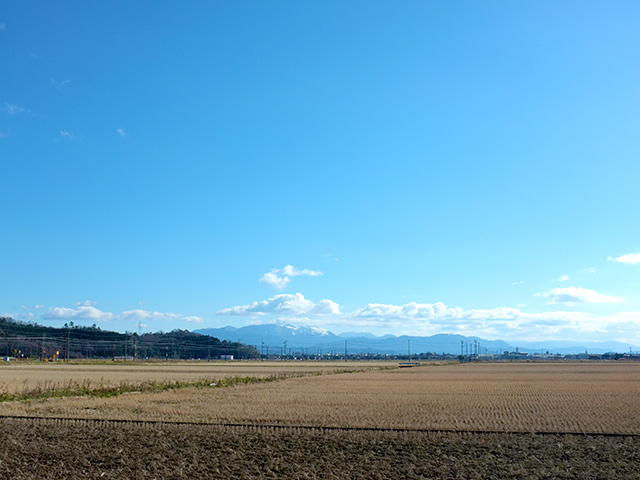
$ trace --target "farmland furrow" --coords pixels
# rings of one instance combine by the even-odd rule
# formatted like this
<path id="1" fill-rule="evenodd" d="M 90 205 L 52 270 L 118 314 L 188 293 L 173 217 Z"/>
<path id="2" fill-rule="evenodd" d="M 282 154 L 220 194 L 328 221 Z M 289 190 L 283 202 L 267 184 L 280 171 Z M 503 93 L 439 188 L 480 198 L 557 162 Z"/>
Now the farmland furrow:
<path id="1" fill-rule="evenodd" d="M 102 419 L 88 418 L 6 415 L 0 415 L 0 420 L 18 420 L 63 423 L 76 423 L 120 425 L 158 425 L 204 427 L 217 427 L 260 430 L 295 430 L 318 431 L 351 432 L 370 432 L 419 433 L 437 433 L 502 434 L 553 436 L 602 437 L 623 438 L 640 438 L 640 433 L 630 433 L 557 431 L 503 430 L 485 430 L 463 429 L 382 427 L 320 426 L 289 424 L 230 423 L 220 422 L 207 422 L 129 419 Z"/>

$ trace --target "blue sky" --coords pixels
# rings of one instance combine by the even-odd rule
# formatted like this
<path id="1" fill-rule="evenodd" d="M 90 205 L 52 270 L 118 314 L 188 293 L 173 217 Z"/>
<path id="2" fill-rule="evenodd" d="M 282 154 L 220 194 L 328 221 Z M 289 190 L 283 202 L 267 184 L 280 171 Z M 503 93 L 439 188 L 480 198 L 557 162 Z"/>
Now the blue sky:
<path id="1" fill-rule="evenodd" d="M 3 192 L 0 202 L 0 314 L 57 327 L 68 321 L 122 331 L 188 329 L 272 322 L 306 324 L 335 331 L 410 334 L 459 333 L 506 339 L 640 340 L 640 236 L 638 180 L 640 176 L 640 5 L 636 2 L 119 2 L 7 2 L 0 13 L 0 167 Z"/>

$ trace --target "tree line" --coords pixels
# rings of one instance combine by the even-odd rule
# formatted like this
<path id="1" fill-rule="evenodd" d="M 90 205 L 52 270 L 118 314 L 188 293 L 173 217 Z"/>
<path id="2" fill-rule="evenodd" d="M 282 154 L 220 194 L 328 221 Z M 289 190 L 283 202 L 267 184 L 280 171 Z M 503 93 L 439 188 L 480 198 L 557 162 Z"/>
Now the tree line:
<path id="1" fill-rule="evenodd" d="M 122 333 L 104 330 L 96 326 L 80 326 L 70 322 L 59 328 L 17 321 L 10 317 L 0 317 L 0 355 L 8 358 L 59 361 L 70 359 L 148 359 L 185 360 L 193 359 L 210 360 L 224 358 L 259 358 L 260 354 L 254 347 L 235 342 L 221 341 L 217 338 L 178 329 L 168 332 L 146 333 Z"/>

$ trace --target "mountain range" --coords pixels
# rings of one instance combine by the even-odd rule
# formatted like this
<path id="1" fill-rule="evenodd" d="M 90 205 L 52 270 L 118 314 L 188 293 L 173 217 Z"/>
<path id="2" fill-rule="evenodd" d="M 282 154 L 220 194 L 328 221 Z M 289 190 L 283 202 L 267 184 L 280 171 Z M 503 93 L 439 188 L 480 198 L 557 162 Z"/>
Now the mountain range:
<path id="1" fill-rule="evenodd" d="M 360 353 L 397 355 L 422 353 L 451 354 L 455 355 L 466 352 L 471 353 L 478 343 L 479 353 L 500 354 L 506 352 L 538 352 L 564 355 L 589 353 L 600 354 L 611 352 L 626 353 L 640 351 L 640 347 L 631 344 L 611 341 L 605 342 L 559 341 L 532 342 L 528 341 L 508 342 L 500 340 L 489 340 L 478 337 L 453 334 L 438 334 L 431 336 L 398 336 L 392 335 L 376 336 L 370 333 L 350 332 L 337 335 L 327 330 L 315 327 L 292 325 L 265 324 L 245 326 L 238 328 L 232 327 L 197 329 L 195 333 L 212 336 L 224 340 L 242 343 L 255 346 L 259 351 L 268 351 L 273 354 L 282 352 L 285 347 L 293 353 L 304 352 L 309 354 L 337 352 L 342 353 L 347 350 L 349 354 Z"/>

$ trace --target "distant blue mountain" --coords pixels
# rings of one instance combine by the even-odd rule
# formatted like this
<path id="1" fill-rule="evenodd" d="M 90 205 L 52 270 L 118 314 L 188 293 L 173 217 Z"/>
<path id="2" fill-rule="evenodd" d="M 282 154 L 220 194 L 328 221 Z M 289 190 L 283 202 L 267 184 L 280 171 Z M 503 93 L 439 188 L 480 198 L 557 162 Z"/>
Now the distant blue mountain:
<path id="1" fill-rule="evenodd" d="M 379 337 L 369 333 L 350 332 L 338 335 L 324 329 L 306 326 L 266 324 L 246 326 L 239 328 L 232 327 L 197 329 L 195 333 L 208 335 L 224 340 L 242 343 L 255 346 L 260 350 L 263 346 L 272 352 L 280 352 L 286 342 L 287 348 L 294 352 L 304 351 L 309 354 L 334 352 L 341 353 L 347 348 L 349 353 L 387 354 L 392 355 L 412 353 L 461 354 L 477 342 L 480 353 L 501 354 L 505 351 L 514 352 L 517 347 L 520 352 L 537 353 L 582 354 L 586 352 L 594 354 L 600 354 L 609 352 L 628 353 L 630 348 L 634 351 L 639 351 L 640 347 L 620 342 L 583 342 L 561 341 L 532 342 L 522 341 L 508 343 L 501 340 L 488 340 L 477 337 L 470 337 L 454 334 L 439 334 L 431 336 L 402 336 L 386 335 Z"/>
<path id="2" fill-rule="evenodd" d="M 346 332 L 344 333 L 338 334 L 338 336 L 345 339 L 354 338 L 366 338 L 373 339 L 380 338 L 370 333 L 362 332 Z"/>
<path id="3" fill-rule="evenodd" d="M 265 325 L 254 325 L 231 329 L 229 327 L 219 328 L 200 329 L 193 332 L 220 338 L 220 340 L 237 341 L 248 345 L 261 346 L 263 341 L 267 347 L 280 349 L 286 340 L 288 344 L 287 348 L 299 349 L 303 348 L 309 349 L 313 352 L 317 345 L 335 344 L 339 345 L 343 344 L 343 340 L 334 334 L 322 329 L 305 326 L 267 324 Z"/>
<path id="4" fill-rule="evenodd" d="M 305 326 L 267 324 L 248 326 L 235 329 L 227 327 L 195 330 L 195 333 L 213 336 L 221 340 L 236 341 L 262 348 L 263 342 L 265 347 L 269 347 L 271 351 L 279 351 L 286 341 L 288 347 L 294 352 L 304 350 L 308 353 L 317 353 L 344 352 L 345 346 L 349 353 L 376 353 L 380 354 L 433 353 L 460 354 L 462 342 L 472 343 L 478 342 L 483 352 L 500 353 L 506 350 L 513 350 L 513 346 L 501 341 L 491 341 L 480 338 L 449 334 L 441 334 L 428 337 L 387 335 L 379 337 L 369 333 L 352 333 L 336 335 L 326 330 Z"/>

